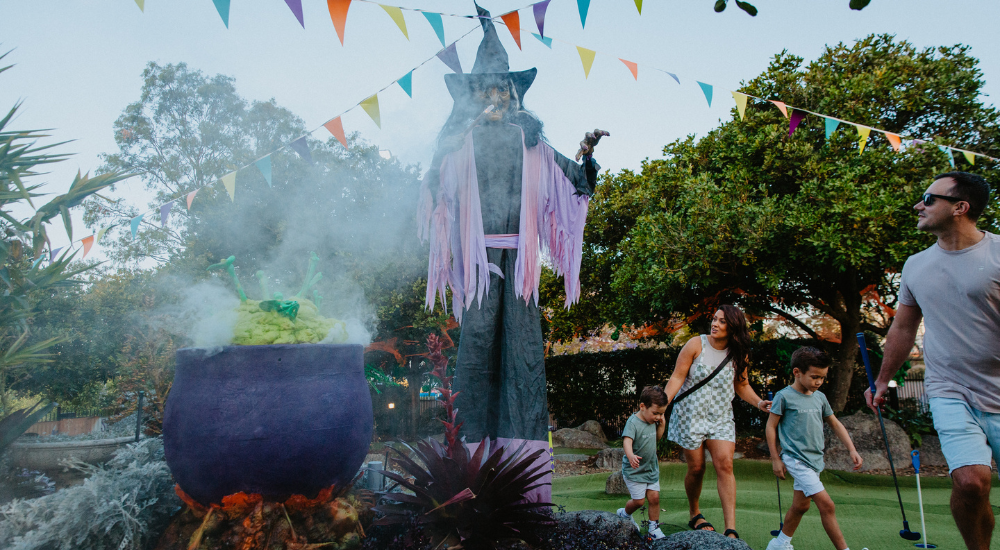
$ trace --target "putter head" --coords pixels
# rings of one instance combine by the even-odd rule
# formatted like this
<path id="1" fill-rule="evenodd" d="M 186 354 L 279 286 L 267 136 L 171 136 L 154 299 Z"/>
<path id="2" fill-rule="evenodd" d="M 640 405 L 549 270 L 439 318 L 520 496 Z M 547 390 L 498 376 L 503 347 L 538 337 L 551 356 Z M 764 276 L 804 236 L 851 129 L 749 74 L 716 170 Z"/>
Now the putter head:
<path id="1" fill-rule="evenodd" d="M 776 530 L 771 530 L 770 532 L 773 537 L 777 537 L 780 532 L 780 529 Z"/>
<path id="2" fill-rule="evenodd" d="M 916 532 L 910 531 L 907 527 L 899 532 L 901 538 L 911 541 L 916 541 L 920 540 L 921 536 L 920 532 Z"/>

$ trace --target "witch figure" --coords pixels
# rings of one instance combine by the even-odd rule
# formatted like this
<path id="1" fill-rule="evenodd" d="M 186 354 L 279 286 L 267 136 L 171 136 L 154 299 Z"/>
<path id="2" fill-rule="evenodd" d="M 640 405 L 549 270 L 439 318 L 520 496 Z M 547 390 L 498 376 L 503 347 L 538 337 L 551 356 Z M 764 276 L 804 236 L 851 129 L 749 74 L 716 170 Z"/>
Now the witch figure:
<path id="1" fill-rule="evenodd" d="M 458 349 L 455 384 L 462 434 L 473 447 L 486 438 L 530 450 L 548 448 L 548 417 L 543 343 L 538 296 L 542 257 L 564 278 L 567 308 L 579 298 L 583 233 L 590 195 L 594 192 L 599 166 L 590 156 L 603 131 L 588 132 L 577 156 L 580 164 L 556 152 L 544 140 L 541 122 L 524 107 L 523 97 L 536 76 L 536 69 L 510 73 L 507 56 L 488 12 L 476 5 L 485 32 L 471 74 L 447 74 L 444 79 L 455 104 L 452 112 L 439 135 L 434 160 L 423 180 L 419 209 L 419 236 L 431 242 L 425 307 L 432 309 L 438 296 L 446 309 L 446 287 L 452 290 L 452 310 L 462 329 Z M 529 497 L 534 502 L 549 502 L 552 488 L 546 484 Z"/>

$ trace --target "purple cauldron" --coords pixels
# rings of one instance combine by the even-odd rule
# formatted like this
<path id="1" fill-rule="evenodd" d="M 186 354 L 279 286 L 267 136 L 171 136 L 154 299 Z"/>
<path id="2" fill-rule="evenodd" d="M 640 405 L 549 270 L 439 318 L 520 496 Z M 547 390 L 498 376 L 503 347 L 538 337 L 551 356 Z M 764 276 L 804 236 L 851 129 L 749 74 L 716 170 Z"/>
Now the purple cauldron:
<path id="1" fill-rule="evenodd" d="M 345 487 L 357 473 L 367 453 L 373 430 L 372 405 L 364 370 L 362 345 L 299 345 L 231 346 L 220 348 L 187 348 L 178 350 L 175 379 L 165 406 L 163 427 L 166 462 L 182 490 L 201 504 L 220 503 L 222 497 L 239 492 L 262 494 L 266 499 L 281 501 L 296 493 L 313 499 L 319 491 L 330 486 Z"/>

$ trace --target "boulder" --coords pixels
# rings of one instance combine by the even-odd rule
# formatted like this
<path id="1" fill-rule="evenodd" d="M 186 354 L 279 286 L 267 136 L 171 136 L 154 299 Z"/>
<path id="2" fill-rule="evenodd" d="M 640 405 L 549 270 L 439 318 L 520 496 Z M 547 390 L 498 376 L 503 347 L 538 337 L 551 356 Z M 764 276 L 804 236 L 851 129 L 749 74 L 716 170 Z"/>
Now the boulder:
<path id="1" fill-rule="evenodd" d="M 595 457 L 595 467 L 603 469 L 620 469 L 623 463 L 624 449 L 620 448 L 610 448 L 599 451 Z"/>
<path id="2" fill-rule="evenodd" d="M 637 532 L 631 520 L 620 518 L 615 514 L 608 512 L 588 510 L 569 512 L 555 515 L 555 518 L 561 530 L 581 529 L 587 527 L 608 533 L 608 538 L 603 540 L 613 543 L 613 548 L 624 547 L 631 541 L 637 538 Z"/>
<path id="3" fill-rule="evenodd" d="M 936 435 L 924 435 L 922 438 L 922 443 L 919 449 L 920 453 L 921 466 L 937 466 L 946 467 L 947 463 L 942 451 L 939 437 Z"/>
<path id="4" fill-rule="evenodd" d="M 732 539 L 716 532 L 697 530 L 699 531 L 685 531 L 679 532 L 662 539 L 654 541 L 652 545 L 652 550 L 752 550 L 744 540 Z"/>
<path id="5" fill-rule="evenodd" d="M 576 428 L 578 430 L 584 431 L 592 434 L 602 442 L 607 442 L 607 439 L 599 422 L 593 420 L 589 420 Z"/>
<path id="6" fill-rule="evenodd" d="M 609 447 L 606 443 L 600 440 L 592 433 L 580 430 L 567 428 L 563 428 L 552 433 L 553 447 L 560 447 L 586 449 L 603 449 Z"/>
<path id="7" fill-rule="evenodd" d="M 878 418 L 874 415 L 861 410 L 852 415 L 840 418 L 841 423 L 846 427 L 856 448 L 864 460 L 862 471 L 889 469 L 890 465 L 886 454 Z M 827 424 L 824 428 L 826 450 L 825 455 L 825 468 L 833 470 L 853 471 L 853 464 L 848 451 Z M 911 447 L 908 436 L 900 426 L 889 420 L 885 420 L 886 433 L 894 463 L 899 468 L 909 464 Z"/>
<path id="8" fill-rule="evenodd" d="M 622 471 L 620 468 L 612 473 L 607 477 L 605 493 L 612 495 L 628 495 L 629 493 L 623 477 Z"/>

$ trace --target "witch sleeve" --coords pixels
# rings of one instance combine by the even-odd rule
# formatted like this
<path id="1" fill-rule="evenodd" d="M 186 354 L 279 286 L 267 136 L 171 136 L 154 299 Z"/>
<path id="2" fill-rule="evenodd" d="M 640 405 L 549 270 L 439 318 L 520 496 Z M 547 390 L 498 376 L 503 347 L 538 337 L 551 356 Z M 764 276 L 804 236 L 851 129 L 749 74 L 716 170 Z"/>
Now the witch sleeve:
<path id="1" fill-rule="evenodd" d="M 583 194 L 589 196 L 593 195 L 597 181 L 597 175 L 600 169 L 599 164 L 590 156 L 585 156 L 582 164 L 577 163 L 561 154 L 557 151 L 553 150 L 555 162 L 562 170 L 566 176 L 573 184 L 579 194 Z"/>

